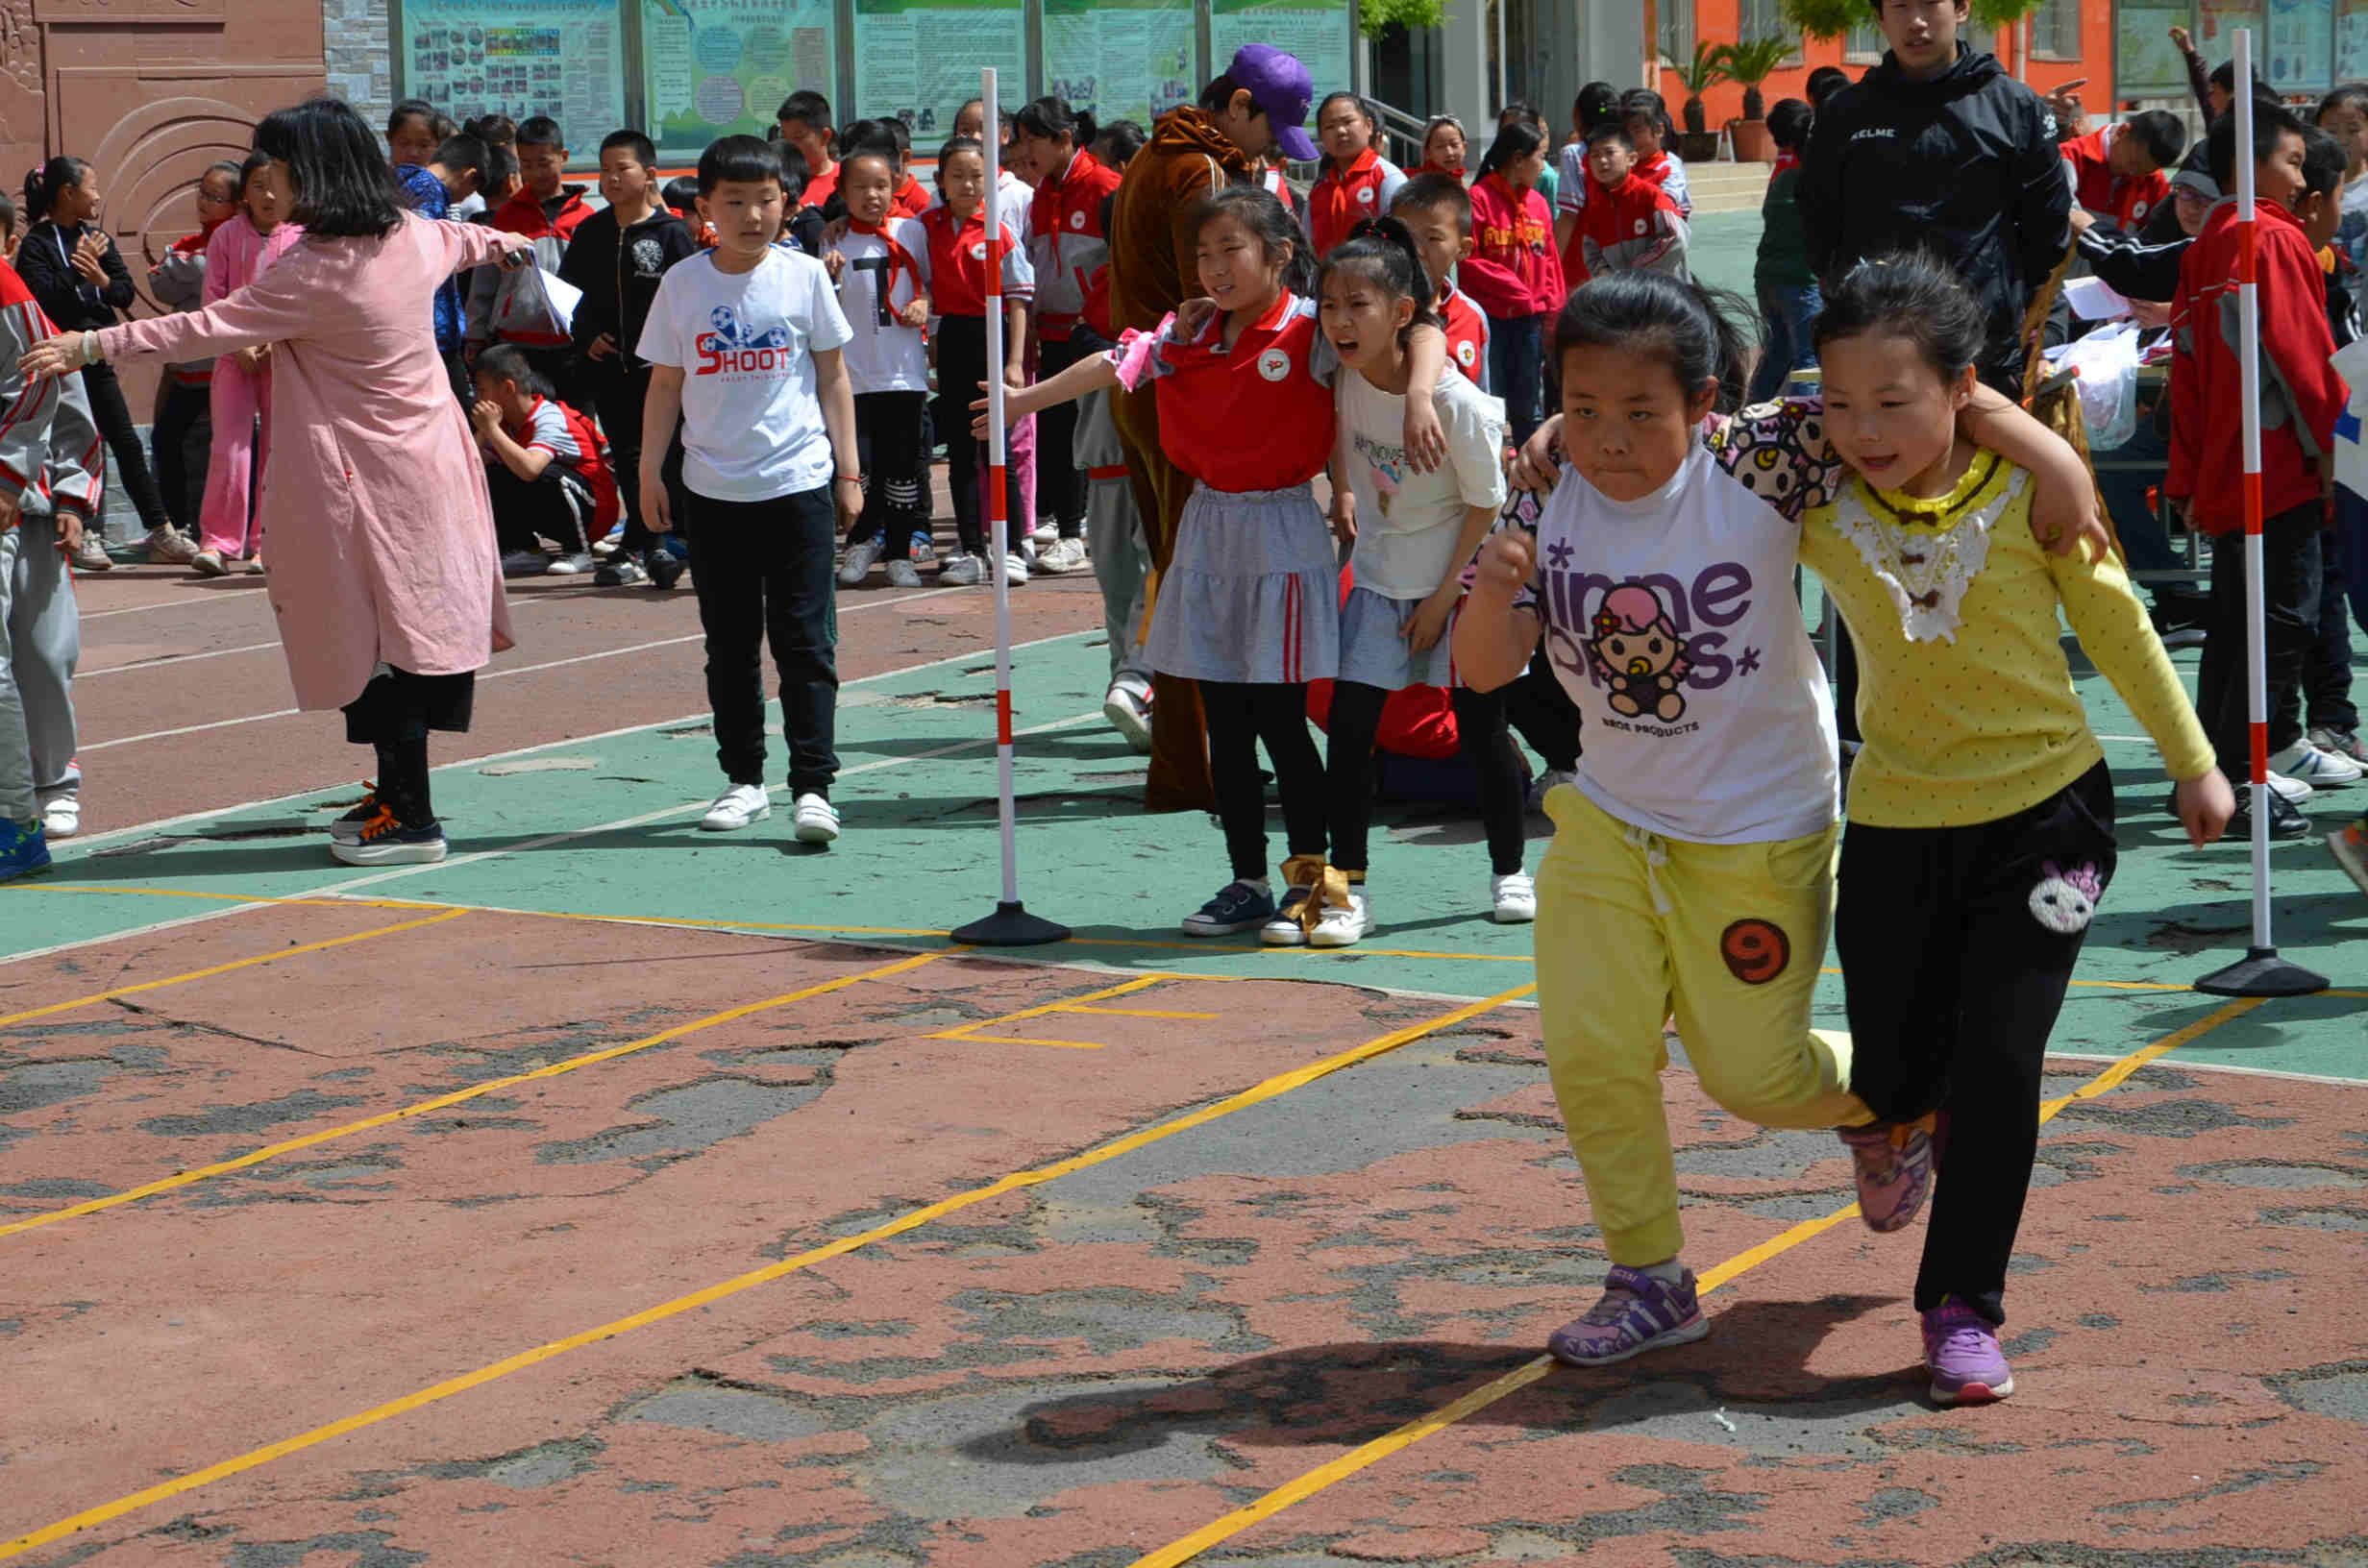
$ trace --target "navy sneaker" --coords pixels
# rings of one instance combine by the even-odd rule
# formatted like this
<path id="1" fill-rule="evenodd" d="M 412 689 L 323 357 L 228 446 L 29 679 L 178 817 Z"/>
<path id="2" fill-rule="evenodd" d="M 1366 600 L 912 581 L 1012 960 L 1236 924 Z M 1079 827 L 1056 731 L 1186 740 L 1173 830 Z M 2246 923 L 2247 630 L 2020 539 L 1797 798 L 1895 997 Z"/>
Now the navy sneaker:
<path id="1" fill-rule="evenodd" d="M 49 869 L 52 861 L 43 825 L 39 820 L 20 823 L 0 818 L 0 883 Z"/>
<path id="2" fill-rule="evenodd" d="M 1689 1268 L 1674 1285 L 1638 1269 L 1616 1264 L 1608 1274 L 1604 1294 L 1586 1315 L 1555 1331 L 1548 1339 L 1549 1354 L 1566 1365 L 1600 1366 L 1622 1361 L 1646 1351 L 1699 1340 L 1708 1334 L 1708 1321 L 1699 1309 L 1696 1278 Z"/>
<path id="3" fill-rule="evenodd" d="M 382 807 L 378 816 L 361 827 L 355 841 L 332 840 L 333 856 L 341 863 L 358 866 L 440 863 L 446 858 L 448 846 L 440 822 L 432 821 L 418 827 L 406 827 L 391 810 Z"/>
<path id="4" fill-rule="evenodd" d="M 1270 894 L 1251 882 L 1236 881 L 1223 889 L 1197 911 L 1181 921 L 1184 934 L 1198 937 L 1218 937 L 1262 927 L 1276 917 L 1277 909 Z"/>

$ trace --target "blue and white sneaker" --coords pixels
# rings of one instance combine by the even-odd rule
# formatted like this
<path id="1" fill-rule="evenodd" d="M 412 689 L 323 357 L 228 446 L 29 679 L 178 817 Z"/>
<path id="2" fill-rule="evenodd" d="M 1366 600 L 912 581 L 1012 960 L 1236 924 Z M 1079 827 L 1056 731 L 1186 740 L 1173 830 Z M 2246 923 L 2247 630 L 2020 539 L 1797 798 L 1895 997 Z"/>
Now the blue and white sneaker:
<path id="1" fill-rule="evenodd" d="M 48 869 L 52 863 L 43 823 L 38 820 L 20 823 L 0 818 L 0 883 Z"/>
<path id="2" fill-rule="evenodd" d="M 1238 881 L 1228 885 L 1199 909 L 1181 922 L 1183 934 L 1197 937 L 1220 937 L 1262 927 L 1276 917 L 1277 909 L 1271 894 L 1254 883 Z"/>
<path id="3" fill-rule="evenodd" d="M 421 826 L 406 826 L 391 809 L 382 806 L 378 816 L 361 826 L 356 840 L 332 839 L 332 857 L 343 864 L 358 866 L 440 863 L 447 858 L 448 846 L 440 822 L 432 821 Z"/>
<path id="4" fill-rule="evenodd" d="M 1560 1328 L 1549 1336 L 1548 1351 L 1559 1360 L 1568 1365 L 1598 1366 L 1618 1362 L 1649 1350 L 1699 1340 L 1708 1335 L 1708 1321 L 1700 1310 L 1695 1277 L 1690 1269 L 1673 1285 L 1639 1269 L 1617 1264 L 1609 1272 L 1603 1296 L 1583 1317 Z"/>

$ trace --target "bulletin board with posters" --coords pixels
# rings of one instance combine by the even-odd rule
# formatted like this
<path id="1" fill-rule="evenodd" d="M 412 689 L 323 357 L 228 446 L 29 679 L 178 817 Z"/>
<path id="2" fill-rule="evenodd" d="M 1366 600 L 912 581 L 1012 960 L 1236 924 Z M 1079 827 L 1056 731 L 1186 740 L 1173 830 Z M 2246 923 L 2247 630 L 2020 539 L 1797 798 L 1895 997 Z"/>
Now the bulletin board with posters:
<path id="1" fill-rule="evenodd" d="M 2265 50 L 2256 45 L 2264 60 L 2264 76 L 2282 92 L 2322 93 L 2333 85 L 2334 8 L 2330 0 L 2269 0 Z"/>
<path id="2" fill-rule="evenodd" d="M 2334 77 L 2339 84 L 2368 80 L 2368 0 L 2338 0 L 2333 23 L 2335 59 Z"/>
<path id="3" fill-rule="evenodd" d="M 780 104 L 793 91 L 809 88 L 836 101 L 836 32 L 834 0 L 635 0 L 640 9 L 644 115 L 662 157 L 688 161 L 716 137 L 736 134 L 766 135 Z"/>
<path id="4" fill-rule="evenodd" d="M 401 94 L 430 101 L 457 120 L 497 112 L 517 120 L 544 114 L 558 120 L 579 160 L 607 134 L 627 122 L 624 33 L 620 0 L 417 0 L 401 6 L 392 18 L 402 65 Z"/>
<path id="5" fill-rule="evenodd" d="M 1090 112 L 1102 124 L 1128 117 L 1148 126 L 1154 117 L 1194 99 L 1200 84 L 1196 80 L 1196 13 L 1192 0 L 1043 0 L 1044 92 L 1064 98 L 1073 110 Z"/>
<path id="6" fill-rule="evenodd" d="M 1307 68 L 1316 97 L 1352 86 L 1352 11 L 1339 0 L 1211 0 L 1211 76 L 1223 72 L 1240 47 L 1254 43 L 1268 44 L 1295 55 Z"/>
<path id="7" fill-rule="evenodd" d="M 1028 79 L 1023 0 L 853 0 L 854 116 L 902 119 L 915 139 L 917 155 L 927 156 L 951 133 L 959 106 L 978 95 L 981 67 L 997 68 L 999 93 L 1013 110 L 1025 100 Z"/>

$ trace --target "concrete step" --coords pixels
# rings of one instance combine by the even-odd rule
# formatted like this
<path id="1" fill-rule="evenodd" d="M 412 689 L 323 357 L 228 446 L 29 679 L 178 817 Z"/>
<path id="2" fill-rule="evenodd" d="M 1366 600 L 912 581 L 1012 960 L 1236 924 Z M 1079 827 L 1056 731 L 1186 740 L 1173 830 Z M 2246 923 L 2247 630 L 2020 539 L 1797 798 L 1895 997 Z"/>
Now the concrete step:
<path id="1" fill-rule="evenodd" d="M 1698 162 L 1687 166 L 1690 195 L 1695 214 L 1758 210 L 1764 195 L 1771 166 L 1764 163 Z"/>

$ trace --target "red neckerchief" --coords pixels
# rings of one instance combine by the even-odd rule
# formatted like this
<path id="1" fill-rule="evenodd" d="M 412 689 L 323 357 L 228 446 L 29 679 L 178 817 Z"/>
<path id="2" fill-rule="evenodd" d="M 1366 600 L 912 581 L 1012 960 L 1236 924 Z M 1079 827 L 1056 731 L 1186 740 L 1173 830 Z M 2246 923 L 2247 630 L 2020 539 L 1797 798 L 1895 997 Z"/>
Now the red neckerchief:
<path id="1" fill-rule="evenodd" d="M 1790 150 L 1780 150 L 1771 167 L 1771 178 L 1801 166 L 1802 161 L 1797 152 Z"/>
<path id="2" fill-rule="evenodd" d="M 889 254 L 889 264 L 886 275 L 880 284 L 879 306 L 885 311 L 893 311 L 891 301 L 900 274 L 915 271 L 909 255 L 886 226 L 869 225 L 851 215 L 849 221 L 850 232 L 880 238 L 886 243 Z M 903 221 L 895 219 L 892 213 L 891 221 Z"/>
<path id="3" fill-rule="evenodd" d="M 1459 183 L 1463 183 L 1467 175 L 1467 168 L 1461 165 L 1447 166 L 1427 159 L 1414 171 L 1418 174 L 1436 174 L 1454 179 Z"/>

